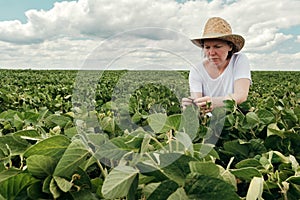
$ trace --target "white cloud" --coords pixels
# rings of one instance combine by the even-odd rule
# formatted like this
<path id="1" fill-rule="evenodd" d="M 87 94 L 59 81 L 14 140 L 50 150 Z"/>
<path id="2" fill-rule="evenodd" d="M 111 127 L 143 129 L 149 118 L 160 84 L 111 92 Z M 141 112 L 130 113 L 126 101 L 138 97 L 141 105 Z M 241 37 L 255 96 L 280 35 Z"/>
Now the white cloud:
<path id="1" fill-rule="evenodd" d="M 221 16 L 230 22 L 234 32 L 243 35 L 246 39 L 246 44 L 244 50 L 249 56 L 251 62 L 255 64 L 255 69 L 264 68 L 273 65 L 276 69 L 289 64 L 291 69 L 299 69 L 300 63 L 298 54 L 288 56 L 279 52 L 282 43 L 288 40 L 295 39 L 291 34 L 280 33 L 280 29 L 286 29 L 290 27 L 300 25 L 299 17 L 300 1 L 296 0 L 279 0 L 275 2 L 264 0 L 246 0 L 232 1 L 214 0 L 209 3 L 205 0 L 186 1 L 185 3 L 178 3 L 174 0 L 159 0 L 155 1 L 143 0 L 80 0 L 74 1 L 55 3 L 51 10 L 29 10 L 25 13 L 28 21 L 24 24 L 17 20 L 0 22 L 0 51 L 8 53 L 0 57 L 0 66 L 30 66 L 34 67 L 39 66 L 47 68 L 54 67 L 58 68 L 69 67 L 79 68 L 83 61 L 103 40 L 107 39 L 118 44 L 115 48 L 138 48 L 143 42 L 143 47 L 155 44 L 160 47 L 168 48 L 175 54 L 186 56 L 190 54 L 199 58 L 202 53 L 189 43 L 188 38 L 200 36 L 205 21 L 212 16 Z M 109 48 L 102 54 L 101 60 L 110 55 L 113 49 Z M 160 52 L 159 58 L 167 63 L 172 63 L 170 59 L 162 58 L 167 54 Z M 132 33 L 132 38 L 125 41 L 122 32 Z M 142 27 L 159 27 L 163 29 L 135 29 Z M 141 51 L 134 56 L 144 56 Z M 262 58 L 264 64 L 259 64 Z M 299 36 L 295 42 L 300 41 Z M 148 51 L 147 56 L 150 56 Z M 170 29 L 175 31 L 166 30 Z"/>

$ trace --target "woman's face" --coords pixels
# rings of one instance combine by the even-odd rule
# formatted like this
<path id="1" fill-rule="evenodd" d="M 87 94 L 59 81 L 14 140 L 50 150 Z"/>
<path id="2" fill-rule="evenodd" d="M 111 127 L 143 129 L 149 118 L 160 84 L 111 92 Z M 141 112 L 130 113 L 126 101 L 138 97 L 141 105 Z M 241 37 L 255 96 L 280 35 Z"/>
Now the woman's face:
<path id="1" fill-rule="evenodd" d="M 203 45 L 204 43 L 204 47 L 203 48 L 205 56 L 208 60 L 210 62 L 218 66 L 218 67 L 222 67 L 224 65 L 228 63 L 227 60 L 228 52 L 232 50 L 232 47 L 225 41 L 218 39 L 205 39 Z"/>

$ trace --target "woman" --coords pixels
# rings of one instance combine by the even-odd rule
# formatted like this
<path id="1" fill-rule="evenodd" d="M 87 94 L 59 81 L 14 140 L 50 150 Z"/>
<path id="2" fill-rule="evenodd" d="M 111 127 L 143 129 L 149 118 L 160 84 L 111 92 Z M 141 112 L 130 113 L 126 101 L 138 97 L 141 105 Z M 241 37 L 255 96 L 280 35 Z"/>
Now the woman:
<path id="1" fill-rule="evenodd" d="M 229 23 L 219 17 L 212 17 L 206 23 L 203 32 L 202 37 L 196 39 L 192 39 L 192 42 L 203 49 L 204 55 L 204 59 L 200 65 L 191 69 L 189 76 L 189 81 L 191 97 L 182 99 L 182 104 L 183 108 L 193 104 L 198 106 L 203 112 L 210 112 L 213 108 L 222 106 L 224 100 L 233 99 L 238 105 L 247 99 L 250 85 L 251 83 L 251 74 L 248 59 L 245 55 L 239 52 L 243 47 L 245 42 L 243 37 L 237 34 L 233 34 Z"/>

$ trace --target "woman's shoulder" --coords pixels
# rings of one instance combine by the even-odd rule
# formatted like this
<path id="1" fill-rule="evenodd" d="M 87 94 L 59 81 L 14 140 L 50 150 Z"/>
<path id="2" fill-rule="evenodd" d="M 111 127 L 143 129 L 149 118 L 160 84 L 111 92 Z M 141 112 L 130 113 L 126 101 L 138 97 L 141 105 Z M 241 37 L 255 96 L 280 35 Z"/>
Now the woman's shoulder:
<path id="1" fill-rule="evenodd" d="M 231 59 L 233 60 L 233 63 L 239 62 L 243 61 L 241 62 L 248 62 L 248 57 L 242 52 L 238 52 L 233 54 Z"/>

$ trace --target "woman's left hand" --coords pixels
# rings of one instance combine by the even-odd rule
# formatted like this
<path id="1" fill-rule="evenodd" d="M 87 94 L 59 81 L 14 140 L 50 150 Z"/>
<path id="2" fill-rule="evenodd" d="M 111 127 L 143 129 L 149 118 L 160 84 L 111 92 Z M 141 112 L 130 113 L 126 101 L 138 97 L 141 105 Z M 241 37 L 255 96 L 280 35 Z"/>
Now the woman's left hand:
<path id="1" fill-rule="evenodd" d="M 194 99 L 194 101 L 193 102 L 199 107 L 200 111 L 207 113 L 212 111 L 213 107 L 212 101 L 211 97 L 207 96 L 203 96 L 205 97 L 202 97 Z"/>

